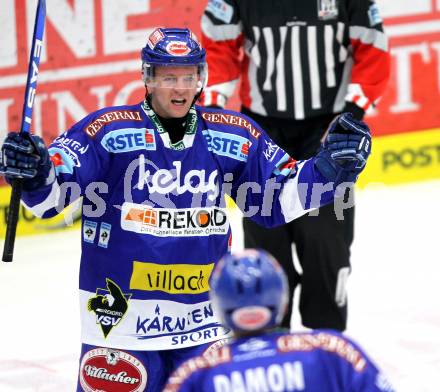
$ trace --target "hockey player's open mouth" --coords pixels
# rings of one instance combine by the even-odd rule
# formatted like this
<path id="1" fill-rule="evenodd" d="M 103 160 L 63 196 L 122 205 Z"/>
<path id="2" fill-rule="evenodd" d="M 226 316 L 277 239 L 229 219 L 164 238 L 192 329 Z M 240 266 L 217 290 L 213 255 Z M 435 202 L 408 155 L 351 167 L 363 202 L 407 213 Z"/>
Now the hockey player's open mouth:
<path id="1" fill-rule="evenodd" d="M 182 98 L 180 99 L 172 99 L 171 102 L 176 105 L 180 106 L 185 104 L 186 103 L 186 99 Z"/>

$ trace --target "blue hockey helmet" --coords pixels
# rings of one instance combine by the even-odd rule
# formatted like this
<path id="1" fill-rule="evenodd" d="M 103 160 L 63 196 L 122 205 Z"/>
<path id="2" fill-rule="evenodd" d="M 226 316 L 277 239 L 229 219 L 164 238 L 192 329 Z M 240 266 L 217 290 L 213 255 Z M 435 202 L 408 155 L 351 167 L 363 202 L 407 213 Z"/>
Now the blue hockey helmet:
<path id="1" fill-rule="evenodd" d="M 225 255 L 219 262 L 213 272 L 210 283 L 211 289 L 210 294 L 214 309 L 226 325 L 236 331 L 255 331 L 278 326 L 285 313 L 288 301 L 288 284 L 286 276 L 278 262 L 266 251 L 253 249 L 249 249 L 239 253 Z"/>
<path id="2" fill-rule="evenodd" d="M 154 70 L 155 66 L 197 66 L 199 78 L 196 86 L 201 91 L 205 85 L 207 80 L 207 75 L 206 52 L 201 46 L 196 36 L 187 28 L 158 28 L 150 34 L 146 45 L 141 51 L 143 79 L 145 84 L 150 84 L 154 79 Z"/>

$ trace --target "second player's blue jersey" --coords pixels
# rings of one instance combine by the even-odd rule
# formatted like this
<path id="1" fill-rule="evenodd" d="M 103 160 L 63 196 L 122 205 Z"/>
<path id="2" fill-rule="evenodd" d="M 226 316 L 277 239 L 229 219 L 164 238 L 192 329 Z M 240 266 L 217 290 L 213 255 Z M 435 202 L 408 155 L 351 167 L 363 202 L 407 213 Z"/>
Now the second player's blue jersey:
<path id="1" fill-rule="evenodd" d="M 316 392 L 392 392 L 393 388 L 384 376 L 356 344 L 338 332 L 317 330 L 309 333 L 290 334 L 281 332 L 250 338 L 239 339 L 217 349 L 208 351 L 202 356 L 191 359 L 180 366 L 171 376 L 163 392 L 291 392 L 295 391 Z"/>
<path id="2" fill-rule="evenodd" d="M 270 140 L 255 122 L 239 113 L 194 107 L 191 111 L 193 122 L 180 143 L 172 144 L 168 133 L 154 120 L 154 115 L 144 102 L 136 105 L 106 108 L 89 115 L 55 140 L 48 149 L 57 174 L 55 182 L 38 191 L 23 193 L 23 201 L 37 216 L 50 217 L 82 195 L 82 252 L 79 284 L 83 342 L 91 345 L 136 350 L 156 350 L 186 347 L 218 340 L 229 333 L 214 315 L 208 296 L 210 274 L 215 264 L 228 250 L 231 239 L 224 195 L 229 195 L 256 221 L 266 226 L 282 224 L 307 212 L 310 208 L 310 193 L 313 184 L 325 181 L 315 169 L 313 160 L 296 162 Z M 321 204 L 332 201 L 333 195 L 331 191 L 318 198 Z"/>

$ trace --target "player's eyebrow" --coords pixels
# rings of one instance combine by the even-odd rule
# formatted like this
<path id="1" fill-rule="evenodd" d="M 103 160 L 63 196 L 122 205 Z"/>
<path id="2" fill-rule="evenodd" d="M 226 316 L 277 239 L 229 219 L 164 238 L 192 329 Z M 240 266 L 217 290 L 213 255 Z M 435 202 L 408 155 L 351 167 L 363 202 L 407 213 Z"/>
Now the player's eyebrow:
<path id="1" fill-rule="evenodd" d="M 168 73 L 160 75 L 161 76 L 192 76 L 196 74 L 198 72 L 188 72 L 190 73 L 181 74 L 183 75 L 178 75 L 174 73 Z"/>

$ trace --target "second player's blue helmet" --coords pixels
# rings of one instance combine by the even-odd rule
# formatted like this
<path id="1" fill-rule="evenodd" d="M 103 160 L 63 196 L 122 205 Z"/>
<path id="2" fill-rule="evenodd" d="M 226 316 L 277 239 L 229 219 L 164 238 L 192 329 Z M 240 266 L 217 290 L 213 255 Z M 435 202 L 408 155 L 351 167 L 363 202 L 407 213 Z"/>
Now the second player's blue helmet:
<path id="1" fill-rule="evenodd" d="M 154 68 L 157 66 L 197 66 L 199 77 L 199 83 L 197 87 L 201 90 L 205 86 L 207 78 L 206 51 L 201 46 L 196 36 L 188 28 L 158 28 L 150 34 L 146 46 L 141 50 L 143 81 L 147 84 L 153 80 L 154 76 Z"/>
<path id="2" fill-rule="evenodd" d="M 210 294 L 214 309 L 226 325 L 236 331 L 255 331 L 275 327 L 280 324 L 285 312 L 288 301 L 288 285 L 286 275 L 277 261 L 266 251 L 249 249 L 239 253 L 226 255 L 221 259 L 214 270 L 210 283 L 211 289 Z"/>

